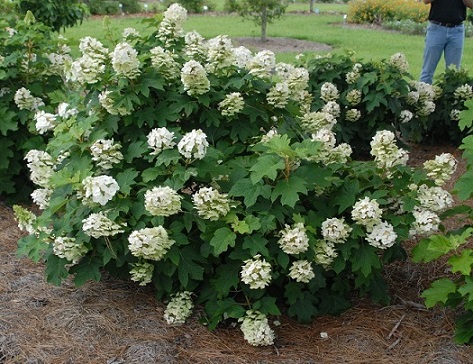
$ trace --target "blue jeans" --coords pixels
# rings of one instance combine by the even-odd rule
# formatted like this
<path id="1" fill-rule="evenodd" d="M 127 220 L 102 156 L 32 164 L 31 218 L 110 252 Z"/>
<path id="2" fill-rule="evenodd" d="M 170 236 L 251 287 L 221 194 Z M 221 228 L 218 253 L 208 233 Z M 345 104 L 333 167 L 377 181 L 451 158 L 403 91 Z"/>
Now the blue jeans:
<path id="1" fill-rule="evenodd" d="M 447 69 L 450 65 L 454 65 L 458 68 L 460 68 L 463 50 L 465 32 L 463 24 L 450 28 L 431 23 L 428 23 L 425 41 L 425 46 L 423 58 L 423 63 L 420 80 L 427 83 L 432 84 L 434 73 L 442 55 L 443 52 Z"/>

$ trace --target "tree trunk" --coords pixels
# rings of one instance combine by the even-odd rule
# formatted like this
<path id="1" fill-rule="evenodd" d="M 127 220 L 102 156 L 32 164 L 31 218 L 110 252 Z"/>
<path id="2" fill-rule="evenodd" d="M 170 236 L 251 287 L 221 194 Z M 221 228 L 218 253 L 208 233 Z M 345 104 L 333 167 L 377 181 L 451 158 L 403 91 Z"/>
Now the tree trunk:
<path id="1" fill-rule="evenodd" d="M 267 38 L 266 37 L 267 19 L 267 7 L 265 6 L 264 5 L 262 9 L 261 20 L 261 40 L 262 42 L 266 42 Z"/>
<path id="2" fill-rule="evenodd" d="M 310 13 L 313 13 L 314 11 L 314 4 L 315 0 L 310 0 Z"/>

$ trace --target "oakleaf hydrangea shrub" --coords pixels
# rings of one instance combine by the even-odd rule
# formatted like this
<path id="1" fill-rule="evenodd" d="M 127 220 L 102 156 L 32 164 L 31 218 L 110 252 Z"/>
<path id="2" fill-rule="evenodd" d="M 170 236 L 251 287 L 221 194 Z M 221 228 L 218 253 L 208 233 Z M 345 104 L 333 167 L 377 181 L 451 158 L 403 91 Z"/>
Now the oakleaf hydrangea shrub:
<path id="1" fill-rule="evenodd" d="M 337 142 L 334 130 L 339 117 L 323 118 L 309 114 L 313 99 L 308 91 L 309 73 L 305 68 L 276 62 L 272 51 L 253 53 L 244 47 L 234 47 L 228 37 L 222 35 L 206 41 L 196 32 L 185 33 L 182 27 L 188 13 L 180 5 L 171 5 L 151 36 L 146 39 L 129 30 L 117 44 L 106 44 L 89 36 L 81 40 L 80 56 L 65 64 L 65 86 L 45 108 L 52 110 L 54 122 L 40 123 L 49 140 L 44 150 L 32 149 L 25 158 L 37 188 L 32 195 L 41 212 L 37 214 L 15 205 L 19 226 L 30 234 L 19 240 L 18 253 L 46 262 L 46 278 L 57 285 L 71 274 L 76 284 L 100 280 L 104 271 L 154 287 L 157 299 L 166 303 L 164 318 L 171 325 L 183 324 L 193 313 L 193 306 L 203 307 L 201 320 L 211 328 L 228 319 L 238 324 L 250 345 L 271 345 L 277 336 L 270 317 L 286 313 L 304 323 L 322 314 L 336 314 L 347 308 L 354 294 L 371 297 L 376 302 L 387 303 L 389 298 L 382 274 L 384 263 L 405 257 L 402 241 L 415 234 L 427 235 L 439 228 L 438 212 L 450 204 L 450 195 L 440 188 L 455 168 L 455 160 L 448 154 L 418 170 L 407 167 L 408 153 L 396 145 L 392 131 L 378 131 L 371 141 L 371 161 L 352 161 L 350 145 Z M 323 102 L 330 102 L 337 92 L 328 86 Z M 439 197 L 432 201 L 425 196 L 428 189 L 435 189 Z"/>
<path id="2" fill-rule="evenodd" d="M 69 48 L 65 44 L 64 40 L 55 36 L 50 29 L 35 20 L 30 12 L 24 19 L 19 20 L 12 14 L 3 16 L 0 20 L 0 173 L 0 194 L 16 200 L 26 200 L 33 187 L 28 182 L 28 171 L 23 160 L 24 156 L 29 149 L 40 149 L 44 148 L 43 132 L 51 125 L 55 123 L 52 109 L 45 105 L 53 96 L 54 91 L 59 90 L 63 83 L 61 76 L 61 70 L 65 60 L 69 58 Z M 37 122 L 38 129 L 34 128 Z"/>

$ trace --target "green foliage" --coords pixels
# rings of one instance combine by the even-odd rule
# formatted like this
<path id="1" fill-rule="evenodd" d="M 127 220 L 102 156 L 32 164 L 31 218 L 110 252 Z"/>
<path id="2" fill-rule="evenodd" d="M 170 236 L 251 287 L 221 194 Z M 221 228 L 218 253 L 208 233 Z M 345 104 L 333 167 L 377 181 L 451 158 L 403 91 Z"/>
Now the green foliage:
<path id="1" fill-rule="evenodd" d="M 90 0 L 87 4 L 89 8 L 90 13 L 94 15 L 114 15 L 119 14 L 120 10 L 119 3 L 118 1 L 114 1 L 94 0 Z"/>
<path id="2" fill-rule="evenodd" d="M 413 0 L 406 1 L 400 0 L 356 0 L 349 2 L 348 20 L 355 23 L 372 23 L 381 24 L 384 22 L 388 21 L 411 20 L 418 23 L 426 22 L 428 16 L 429 10 L 423 3 Z"/>
<path id="3" fill-rule="evenodd" d="M 31 11 L 37 20 L 57 31 L 64 28 L 73 26 L 76 24 L 81 22 L 87 14 L 87 7 L 82 3 L 77 0 L 46 0 L 42 1 L 30 0 L 18 0 L 18 9 L 21 14 L 25 14 L 29 11 Z"/>
<path id="4" fill-rule="evenodd" d="M 309 99 L 306 69 L 273 64 L 270 53 L 251 54 L 252 62 L 238 65 L 223 36 L 208 42 L 210 49 L 189 51 L 179 23 L 185 12 L 175 6 L 173 22 L 165 18 L 149 37 L 129 36 L 126 44 L 111 32 L 104 46 L 94 42 L 93 53 L 66 63 L 66 68 L 78 71 L 64 75 L 64 82 L 48 93 L 41 111 L 55 112 L 67 100 L 69 113 L 57 113 L 55 123 L 46 128 L 47 145 L 39 147 L 51 157 L 51 165 L 30 166 L 31 176 L 43 178 L 35 195 L 43 211 L 35 218 L 16 207 L 19 223 L 31 233 L 19 241 L 19 253 L 46 262 L 46 278 L 56 285 L 71 274 L 77 285 L 100 280 L 104 271 L 153 286 L 159 300 L 172 300 L 176 293 L 188 291 L 205 310 L 207 323 L 212 329 L 225 319 L 236 320 L 246 317 L 248 310 L 257 310 L 266 316 L 286 313 L 306 323 L 318 315 L 337 314 L 349 307 L 353 295 L 367 296 L 379 303 L 389 303 L 388 289 L 382 277 L 384 264 L 406 256 L 401 242 L 409 237 L 415 220 L 414 209 L 421 204 L 415 185 L 434 185 L 424 171 L 394 163 L 387 167 L 376 161 L 353 161 L 328 142 L 313 140 L 300 121 L 307 110 L 323 104 L 318 95 Z M 388 75 L 386 79 L 373 65 L 357 86 L 367 91 L 364 100 L 367 114 L 395 101 L 384 97 L 393 91 L 391 64 L 383 64 L 378 68 Z M 375 201 L 380 215 L 371 223 L 356 218 L 354 205 L 361 200 Z M 284 98 L 284 107 L 273 101 L 275 92 L 283 81 L 290 91 Z M 326 225 L 335 218 L 343 235 L 332 241 Z M 77 70 L 78 66 L 95 57 L 93 67 Z M 320 85 L 313 66 L 310 85 Z M 25 112 L 24 123 L 31 123 L 34 115 Z M 466 269 L 464 261 L 453 262 L 462 272 Z M 342 65 L 347 70 L 354 65 L 347 58 Z M 43 154 L 33 149 L 39 160 Z"/>
<path id="5" fill-rule="evenodd" d="M 206 0 L 180 0 L 176 1 L 172 0 L 165 0 L 164 5 L 168 6 L 171 4 L 175 3 L 179 3 L 191 13 L 202 13 L 206 11 L 210 11 L 214 10 L 215 6 L 212 1 Z"/>

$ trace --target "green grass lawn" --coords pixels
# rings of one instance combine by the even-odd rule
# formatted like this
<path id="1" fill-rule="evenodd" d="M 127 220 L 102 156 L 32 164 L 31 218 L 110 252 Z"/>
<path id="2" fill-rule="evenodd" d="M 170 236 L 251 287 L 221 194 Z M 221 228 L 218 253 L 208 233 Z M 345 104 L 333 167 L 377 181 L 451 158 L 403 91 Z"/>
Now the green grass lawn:
<path id="1" fill-rule="evenodd" d="M 342 53 L 348 50 L 353 50 L 358 58 L 365 60 L 379 60 L 388 58 L 395 53 L 400 52 L 404 53 L 408 60 L 411 67 L 409 72 L 417 79 L 420 72 L 424 42 L 424 36 L 414 36 L 364 27 L 356 27 L 343 23 L 343 12 L 335 14 L 322 13 L 318 14 L 304 14 L 288 13 L 281 19 L 268 26 L 267 35 L 271 37 L 287 37 L 308 40 L 328 44 L 334 47 L 331 53 Z M 256 37 L 260 35 L 260 29 L 249 21 L 244 21 L 240 16 L 234 15 L 220 14 L 191 15 L 185 25 L 186 31 L 195 30 L 205 37 L 210 38 L 220 34 L 225 34 L 231 37 L 245 37 L 252 36 Z M 70 39 L 72 47 L 77 45 L 80 38 L 89 35 L 103 40 L 106 33 L 100 19 L 87 19 L 81 25 L 66 30 L 65 36 Z M 150 30 L 142 23 L 140 18 L 126 17 L 117 17 L 111 19 L 117 39 L 125 27 L 133 27 L 143 33 Z M 473 38 L 466 38 L 463 65 L 468 70 L 473 66 Z M 295 54 L 286 54 L 277 55 L 278 61 L 293 62 Z M 328 8 L 345 5 L 315 3 L 316 8 L 326 4 Z M 437 71 L 440 74 L 445 64 L 441 63 Z M 308 4 L 293 4 L 308 7 Z"/>

